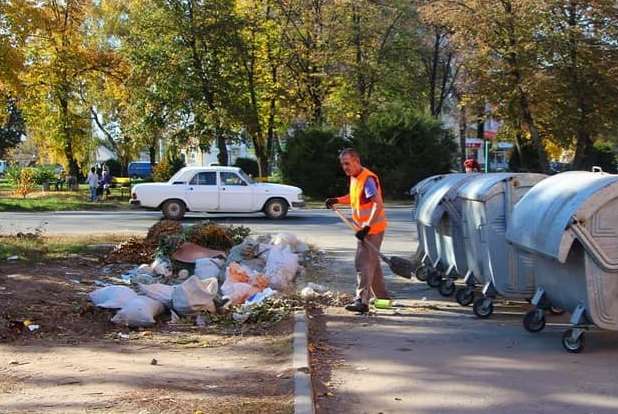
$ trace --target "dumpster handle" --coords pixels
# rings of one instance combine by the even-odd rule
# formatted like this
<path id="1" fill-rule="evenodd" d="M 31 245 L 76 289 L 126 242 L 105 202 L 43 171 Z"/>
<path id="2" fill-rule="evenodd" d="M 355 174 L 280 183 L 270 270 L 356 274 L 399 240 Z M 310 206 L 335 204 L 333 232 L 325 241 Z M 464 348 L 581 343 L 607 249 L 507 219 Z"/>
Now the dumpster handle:
<path id="1" fill-rule="evenodd" d="M 604 271 L 611 272 L 618 272 L 618 262 L 614 262 L 608 257 L 607 257 L 603 251 L 594 240 L 588 231 L 579 223 L 575 217 L 573 217 L 570 226 L 577 237 L 584 246 L 586 250 L 592 257 L 596 264 L 601 267 Z"/>

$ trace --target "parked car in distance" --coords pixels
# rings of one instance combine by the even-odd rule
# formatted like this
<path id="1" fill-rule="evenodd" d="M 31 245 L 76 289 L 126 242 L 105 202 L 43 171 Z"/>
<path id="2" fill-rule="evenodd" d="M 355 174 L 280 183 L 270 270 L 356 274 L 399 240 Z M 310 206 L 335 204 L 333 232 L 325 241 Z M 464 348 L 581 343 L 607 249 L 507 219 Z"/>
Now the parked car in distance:
<path id="1" fill-rule="evenodd" d="M 175 174 L 167 183 L 150 183 L 138 184 L 133 187 L 130 202 L 133 206 L 161 210 L 167 219 L 181 220 L 187 211 L 210 213 L 243 213 L 262 212 L 271 219 L 281 219 L 285 217 L 290 209 L 304 207 L 304 200 L 301 188 L 286 185 L 266 183 L 257 183 L 239 168 L 235 167 L 209 166 L 211 167 L 185 167 Z"/>
<path id="2" fill-rule="evenodd" d="M 149 161 L 133 161 L 128 164 L 127 172 L 129 177 L 136 178 L 148 178 L 152 176 L 153 172 L 152 166 Z"/>

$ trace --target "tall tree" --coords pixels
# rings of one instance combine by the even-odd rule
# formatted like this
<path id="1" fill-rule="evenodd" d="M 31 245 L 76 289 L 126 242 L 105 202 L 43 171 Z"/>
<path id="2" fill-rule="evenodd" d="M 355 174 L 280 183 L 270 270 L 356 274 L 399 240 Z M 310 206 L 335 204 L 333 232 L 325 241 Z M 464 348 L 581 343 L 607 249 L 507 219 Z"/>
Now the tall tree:
<path id="1" fill-rule="evenodd" d="M 116 61 L 115 54 L 99 50 L 88 42 L 90 8 L 94 4 L 87 0 L 68 0 L 66 1 L 51 1 L 40 6 L 41 22 L 30 35 L 24 45 L 25 66 L 20 81 L 24 86 L 23 108 L 28 128 L 29 137 L 37 141 L 51 158 L 64 164 L 70 175 L 76 176 L 89 160 L 96 144 L 91 133 L 90 110 L 88 94 L 89 86 L 94 78 L 100 73 L 113 71 Z"/>
<path id="2" fill-rule="evenodd" d="M 547 158 L 541 133 L 534 110 L 538 81 L 540 47 L 537 41 L 538 28 L 542 25 L 544 17 L 543 3 L 535 0 L 437 0 L 426 4 L 423 8 L 423 13 L 427 21 L 446 28 L 453 33 L 453 40 L 463 55 L 462 59 L 469 74 L 476 79 L 478 95 L 474 97 L 483 108 L 487 102 L 492 104 L 498 114 L 510 119 L 529 135 L 538 158 L 539 168 L 543 170 L 547 169 Z"/>
<path id="3" fill-rule="evenodd" d="M 610 0 L 554 0 L 545 3 L 547 8 L 547 22 L 540 34 L 546 52 L 543 61 L 547 63 L 544 72 L 551 92 L 544 107 L 546 115 L 545 126 L 553 137 L 566 148 L 574 144 L 575 149 L 573 167 L 577 169 L 590 169 L 594 156 L 594 142 L 605 134 L 618 129 L 618 74 L 615 69 L 618 65 L 618 8 L 615 2 Z"/>
<path id="4" fill-rule="evenodd" d="M 22 138 L 26 133 L 25 122 L 14 98 L 7 98 L 4 103 L 6 110 L 6 115 L 1 118 L 0 119 L 5 119 L 4 124 L 0 124 L 0 159 L 5 157 L 7 150 L 16 147 L 21 142 Z"/>

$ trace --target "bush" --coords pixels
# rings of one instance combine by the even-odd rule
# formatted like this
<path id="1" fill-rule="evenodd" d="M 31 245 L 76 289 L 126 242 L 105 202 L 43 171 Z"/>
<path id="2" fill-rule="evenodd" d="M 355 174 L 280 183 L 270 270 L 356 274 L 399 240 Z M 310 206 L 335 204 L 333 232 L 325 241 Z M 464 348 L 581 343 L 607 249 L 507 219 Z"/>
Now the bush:
<path id="1" fill-rule="evenodd" d="M 33 168 L 35 171 L 35 178 L 36 184 L 41 185 L 57 180 L 56 179 L 55 167 L 51 166 L 43 166 L 39 167 Z"/>
<path id="2" fill-rule="evenodd" d="M 281 165 L 284 182 L 300 187 L 306 195 L 314 197 L 320 197 L 340 195 L 347 193 L 347 180 L 339 165 L 338 154 L 340 150 L 346 147 L 346 141 L 332 130 L 315 128 L 311 128 L 303 130 L 298 130 L 287 142 L 286 150 L 282 155 Z"/>
<path id="3" fill-rule="evenodd" d="M 111 159 L 107 161 L 104 164 L 108 169 L 112 177 L 120 177 L 124 176 L 122 170 L 122 166 L 120 162 L 115 159 Z"/>
<path id="4" fill-rule="evenodd" d="M 246 173 L 254 177 L 259 177 L 259 169 L 257 161 L 253 159 L 249 158 L 238 158 L 234 165 L 242 169 Z"/>
<path id="5" fill-rule="evenodd" d="M 163 182 L 167 181 L 177 172 L 181 169 L 185 167 L 185 161 L 179 158 L 173 158 L 171 159 L 164 159 L 156 165 L 153 170 L 153 180 L 156 182 Z"/>
<path id="6" fill-rule="evenodd" d="M 538 154 L 531 141 L 525 141 L 520 145 L 521 153 L 518 151 L 516 146 L 514 146 L 510 153 L 509 160 L 509 170 L 512 172 L 538 172 L 543 171 L 539 161 Z"/>
<path id="7" fill-rule="evenodd" d="M 615 174 L 618 172 L 618 166 L 615 153 L 611 145 L 606 142 L 598 141 L 594 143 L 594 148 L 593 152 L 590 157 L 588 164 L 590 170 L 594 166 L 598 166 L 602 168 L 604 172 Z"/>
<path id="8" fill-rule="evenodd" d="M 384 194 L 390 197 L 405 197 L 412 185 L 429 176 L 450 172 L 452 167 L 457 148 L 453 137 L 442 127 L 440 122 L 430 117 L 399 108 L 393 109 L 371 116 L 365 127 L 357 129 L 354 133 L 354 145 L 361 154 L 363 164 L 380 176 Z"/>
<path id="9" fill-rule="evenodd" d="M 15 194 L 21 196 L 22 198 L 26 198 L 28 194 L 29 194 L 35 191 L 37 182 L 36 181 L 37 173 L 37 169 L 33 168 L 23 168 L 20 172 L 19 178 L 16 184 Z"/>
<path id="10" fill-rule="evenodd" d="M 5 173 L 5 177 L 10 185 L 16 187 L 18 184 L 21 173 L 22 168 L 18 166 L 12 166 L 7 169 Z"/>

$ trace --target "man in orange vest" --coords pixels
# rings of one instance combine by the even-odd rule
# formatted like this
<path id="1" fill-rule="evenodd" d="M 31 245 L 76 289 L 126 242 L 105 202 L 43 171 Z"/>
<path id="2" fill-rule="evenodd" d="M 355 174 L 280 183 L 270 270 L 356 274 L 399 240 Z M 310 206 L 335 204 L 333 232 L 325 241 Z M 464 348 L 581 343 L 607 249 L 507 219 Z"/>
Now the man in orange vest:
<path id="1" fill-rule="evenodd" d="M 355 262 L 357 274 L 357 283 L 356 298 L 354 302 L 346 306 L 347 310 L 355 312 L 366 313 L 369 309 L 369 301 L 373 293 L 376 298 L 388 299 L 389 295 L 386 289 L 379 256 L 376 251 L 367 246 L 368 243 L 374 245 L 379 252 L 388 223 L 385 214 L 380 181 L 377 175 L 361 165 L 359 153 L 353 149 L 346 149 L 341 152 L 339 157 L 342 168 L 350 180 L 349 193 L 344 196 L 327 199 L 325 203 L 327 208 L 331 208 L 336 204 L 350 204 L 353 215 L 353 220 L 358 230 L 356 234 L 358 241 Z"/>

